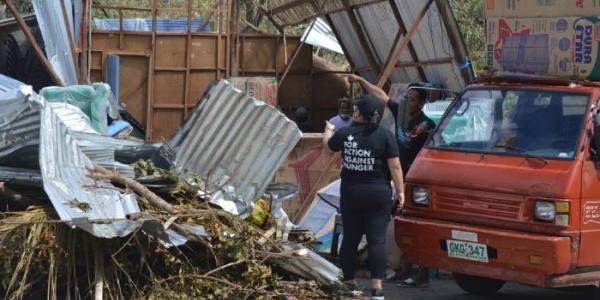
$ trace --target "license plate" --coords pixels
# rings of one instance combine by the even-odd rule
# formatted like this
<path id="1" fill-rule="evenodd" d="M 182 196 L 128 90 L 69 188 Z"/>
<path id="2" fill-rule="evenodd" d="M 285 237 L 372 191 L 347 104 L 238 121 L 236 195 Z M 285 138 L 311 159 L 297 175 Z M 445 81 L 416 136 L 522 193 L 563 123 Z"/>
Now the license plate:
<path id="1" fill-rule="evenodd" d="M 486 263 L 489 262 L 487 250 L 487 246 L 483 244 L 452 240 L 446 240 L 448 256 L 453 258 L 457 258 L 475 261 L 484 262 Z"/>

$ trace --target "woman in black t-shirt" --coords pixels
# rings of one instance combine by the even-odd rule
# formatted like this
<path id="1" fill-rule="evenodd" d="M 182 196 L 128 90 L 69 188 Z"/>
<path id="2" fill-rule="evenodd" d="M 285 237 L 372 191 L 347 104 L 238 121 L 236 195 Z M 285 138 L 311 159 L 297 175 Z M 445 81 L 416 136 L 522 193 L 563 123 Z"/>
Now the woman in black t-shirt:
<path id="1" fill-rule="evenodd" d="M 344 233 L 340 254 L 340 259 L 345 281 L 353 282 L 358 245 L 364 233 L 367 237 L 369 258 L 368 262 L 372 280 L 372 299 L 383 299 L 381 281 L 384 276 L 387 259 L 385 244 L 385 235 L 393 202 L 391 182 L 392 179 L 398 192 L 396 198 L 401 208 L 404 201 L 403 180 L 398 147 L 394 137 L 390 132 L 378 126 L 380 118 L 379 111 L 380 103 L 373 97 L 369 95 L 364 95 L 354 102 L 353 122 L 351 126 L 340 129 L 334 133 L 334 126 L 328 123 L 324 135 L 324 145 L 334 152 L 341 151 L 343 165 L 341 175 L 341 210 Z"/>

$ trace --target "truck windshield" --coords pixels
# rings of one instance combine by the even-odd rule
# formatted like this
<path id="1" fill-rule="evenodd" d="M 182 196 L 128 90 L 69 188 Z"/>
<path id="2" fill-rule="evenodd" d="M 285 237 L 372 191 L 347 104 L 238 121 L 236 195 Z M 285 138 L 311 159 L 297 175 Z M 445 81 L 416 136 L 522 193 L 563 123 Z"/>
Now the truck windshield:
<path id="1" fill-rule="evenodd" d="M 487 153 L 503 153 L 514 155 L 554 158 L 573 159 L 575 156 L 579 138 L 589 100 L 589 94 L 542 91 L 537 90 L 480 89 L 467 91 L 451 106 L 449 111 L 436 130 L 428 144 L 429 148 L 438 148 Z"/>

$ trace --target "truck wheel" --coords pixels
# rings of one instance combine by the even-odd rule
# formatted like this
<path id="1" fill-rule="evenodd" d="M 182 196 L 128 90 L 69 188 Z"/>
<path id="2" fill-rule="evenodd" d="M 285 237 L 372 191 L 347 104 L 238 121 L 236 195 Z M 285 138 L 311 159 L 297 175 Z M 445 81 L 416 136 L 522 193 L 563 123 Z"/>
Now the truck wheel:
<path id="1" fill-rule="evenodd" d="M 472 276 L 464 274 L 458 273 L 453 273 L 453 276 L 458 286 L 463 290 L 471 294 L 483 296 L 489 296 L 494 294 L 503 286 L 505 282 L 500 280 L 493 279 L 476 276 Z"/>

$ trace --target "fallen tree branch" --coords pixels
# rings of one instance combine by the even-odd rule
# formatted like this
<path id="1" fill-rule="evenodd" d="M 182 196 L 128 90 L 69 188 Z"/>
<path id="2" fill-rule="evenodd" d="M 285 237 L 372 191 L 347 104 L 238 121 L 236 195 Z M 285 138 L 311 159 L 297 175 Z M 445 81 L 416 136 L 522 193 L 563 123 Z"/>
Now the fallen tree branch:
<path id="1" fill-rule="evenodd" d="M 178 212 L 173 206 L 157 195 L 140 183 L 135 180 L 125 177 L 114 171 L 110 171 L 103 167 L 96 164 L 94 164 L 94 168 L 88 176 L 95 180 L 107 180 L 112 182 L 116 182 L 130 189 L 140 197 L 148 201 L 152 205 L 165 211 L 171 214 L 174 214 Z"/>

